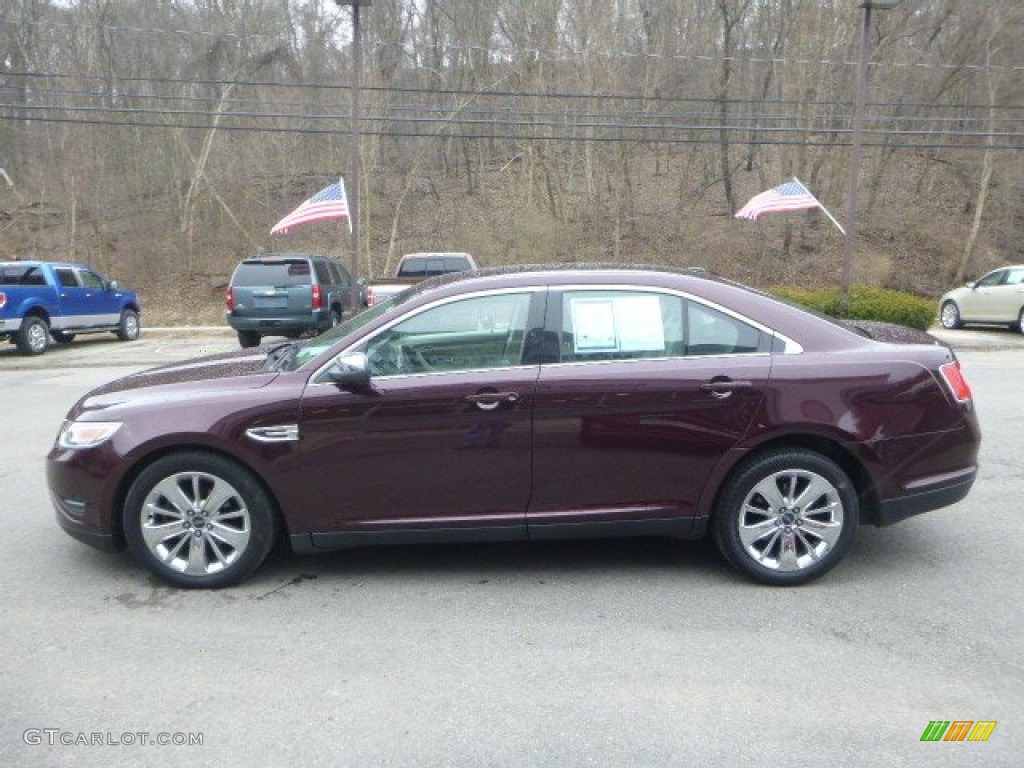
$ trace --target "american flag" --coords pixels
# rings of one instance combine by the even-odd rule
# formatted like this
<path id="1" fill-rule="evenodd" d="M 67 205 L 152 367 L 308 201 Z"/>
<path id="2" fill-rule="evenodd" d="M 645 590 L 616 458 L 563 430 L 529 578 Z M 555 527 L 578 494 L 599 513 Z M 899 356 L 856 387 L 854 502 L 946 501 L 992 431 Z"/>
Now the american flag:
<path id="1" fill-rule="evenodd" d="M 755 196 L 735 214 L 735 218 L 744 218 L 755 220 L 763 213 L 791 211 L 821 207 L 820 203 L 799 181 L 790 181 Z"/>
<path id="2" fill-rule="evenodd" d="M 332 184 L 315 194 L 278 222 L 271 230 L 271 234 L 287 234 L 292 229 L 299 226 L 315 222 L 349 217 L 349 210 L 343 180 Z"/>

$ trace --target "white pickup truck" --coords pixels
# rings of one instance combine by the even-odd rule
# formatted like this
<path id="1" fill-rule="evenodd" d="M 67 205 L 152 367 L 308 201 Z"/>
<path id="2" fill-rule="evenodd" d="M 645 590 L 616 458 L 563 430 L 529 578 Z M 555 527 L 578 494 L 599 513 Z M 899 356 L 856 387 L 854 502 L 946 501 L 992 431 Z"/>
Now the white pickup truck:
<path id="1" fill-rule="evenodd" d="M 475 270 L 477 266 L 472 256 L 468 253 L 456 252 L 423 252 L 404 255 L 399 261 L 393 278 L 373 279 L 363 288 L 363 302 L 365 306 L 372 306 L 393 296 L 426 278 L 447 273 Z"/>

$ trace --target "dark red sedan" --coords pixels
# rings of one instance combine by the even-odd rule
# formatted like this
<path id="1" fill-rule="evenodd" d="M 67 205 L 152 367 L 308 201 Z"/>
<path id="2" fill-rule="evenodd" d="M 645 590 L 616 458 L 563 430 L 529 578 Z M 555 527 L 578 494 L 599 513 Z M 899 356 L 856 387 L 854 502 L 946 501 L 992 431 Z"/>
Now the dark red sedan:
<path id="1" fill-rule="evenodd" d="M 220 587 L 239 581 L 258 567 L 280 535 L 298 552 L 402 542 L 531 540 L 572 537 L 655 535 L 697 539 L 709 531 L 730 564 L 757 581 L 783 585 L 802 584 L 830 570 L 849 550 L 859 523 L 885 525 L 962 500 L 975 480 L 980 436 L 971 393 L 952 350 L 938 343 L 886 343 L 704 272 L 630 268 L 517 268 L 434 278 L 312 340 L 198 359 L 129 376 L 89 393 L 71 409 L 48 459 L 47 474 L 59 522 L 70 535 L 107 550 L 129 547 L 140 562 L 168 581 L 184 587 Z"/>

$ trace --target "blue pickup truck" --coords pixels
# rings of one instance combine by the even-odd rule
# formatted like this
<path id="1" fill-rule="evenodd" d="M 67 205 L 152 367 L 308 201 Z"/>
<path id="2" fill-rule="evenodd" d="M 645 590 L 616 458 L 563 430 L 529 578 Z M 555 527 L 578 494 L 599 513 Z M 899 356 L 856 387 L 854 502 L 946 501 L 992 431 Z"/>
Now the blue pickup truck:
<path id="1" fill-rule="evenodd" d="M 0 340 L 5 338 L 26 355 L 40 355 L 48 349 L 51 337 L 56 343 L 69 343 L 77 334 L 111 332 L 124 341 L 136 340 L 140 332 L 140 307 L 136 293 L 119 288 L 116 282 L 107 280 L 83 264 L 33 261 L 0 262 Z"/>

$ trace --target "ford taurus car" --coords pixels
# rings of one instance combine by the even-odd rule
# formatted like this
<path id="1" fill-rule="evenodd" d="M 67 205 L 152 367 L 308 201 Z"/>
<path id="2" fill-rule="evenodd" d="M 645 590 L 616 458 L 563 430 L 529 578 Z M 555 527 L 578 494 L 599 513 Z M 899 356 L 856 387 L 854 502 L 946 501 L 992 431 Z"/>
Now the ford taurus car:
<path id="1" fill-rule="evenodd" d="M 183 587 L 223 587 L 251 575 L 281 536 L 298 552 L 409 542 L 534 540 L 616 536 L 712 537 L 731 566 L 759 583 L 797 585 L 827 573 L 848 553 L 860 523 L 883 526 L 960 501 L 975 482 L 980 434 L 969 385 L 952 350 L 924 335 L 919 343 L 888 343 L 701 271 L 597 267 L 505 268 L 432 278 L 310 340 L 198 359 L 130 375 L 88 393 L 70 410 L 48 457 L 47 476 L 59 523 L 71 536 L 106 550 L 129 549 L 142 564 L 167 581 Z"/>
<path id="2" fill-rule="evenodd" d="M 1024 264 L 1004 267 L 989 272 L 976 281 L 972 281 L 943 295 L 939 302 L 939 318 L 943 327 L 950 330 L 960 328 L 967 324 L 994 324 L 1007 326 L 1012 329 L 1024 334 Z"/>

